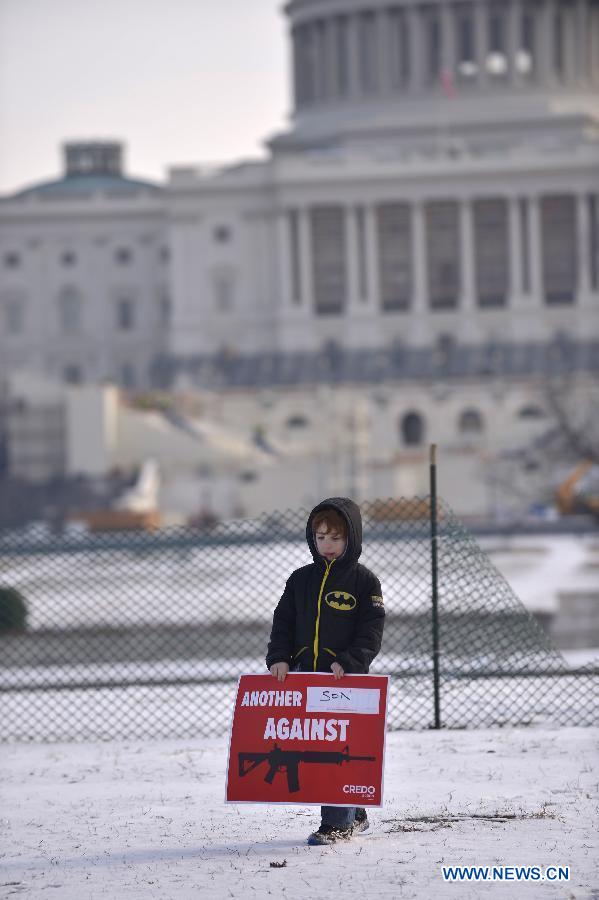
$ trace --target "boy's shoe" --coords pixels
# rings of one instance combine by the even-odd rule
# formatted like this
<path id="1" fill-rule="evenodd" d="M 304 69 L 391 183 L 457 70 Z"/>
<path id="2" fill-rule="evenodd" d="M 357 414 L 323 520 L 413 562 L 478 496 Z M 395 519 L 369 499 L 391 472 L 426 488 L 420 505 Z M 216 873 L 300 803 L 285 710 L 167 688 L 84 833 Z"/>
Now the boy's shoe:
<path id="1" fill-rule="evenodd" d="M 357 835 L 367 833 L 370 829 L 370 823 L 367 817 L 366 809 L 362 808 L 357 808 L 353 828 L 353 833 Z"/>
<path id="2" fill-rule="evenodd" d="M 307 843 L 312 846 L 317 845 L 325 845 L 332 844 L 340 840 L 349 840 L 354 832 L 354 824 L 344 827 L 340 827 L 329 825 L 321 825 L 318 830 L 309 835 Z"/>

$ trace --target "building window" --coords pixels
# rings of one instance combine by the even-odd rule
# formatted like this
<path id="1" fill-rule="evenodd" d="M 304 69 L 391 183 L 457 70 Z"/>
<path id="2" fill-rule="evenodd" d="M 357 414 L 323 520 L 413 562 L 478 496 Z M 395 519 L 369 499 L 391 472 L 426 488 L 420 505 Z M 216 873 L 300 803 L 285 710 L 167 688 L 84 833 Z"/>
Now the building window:
<path id="1" fill-rule="evenodd" d="M 483 422 L 482 417 L 479 411 L 474 409 L 466 409 L 460 414 L 458 426 L 461 434 L 477 434 L 483 432 Z"/>
<path id="2" fill-rule="evenodd" d="M 392 87 L 399 88 L 406 86 L 408 82 L 410 67 L 409 44 L 408 28 L 404 10 L 391 9 L 389 13 L 392 77 Z"/>
<path id="3" fill-rule="evenodd" d="M 349 86 L 348 71 L 348 22 L 346 16 L 339 16 L 334 21 L 336 76 L 336 88 L 338 96 L 343 97 L 347 95 Z"/>
<path id="4" fill-rule="evenodd" d="M 542 264 L 544 297 L 547 305 L 565 305 L 574 303 L 577 289 L 577 247 L 576 224 L 576 203 L 575 196 L 545 196 L 541 200 Z"/>
<path id="5" fill-rule="evenodd" d="M 473 204 L 476 283 L 478 304 L 481 308 L 497 308 L 505 305 L 509 282 L 509 258 L 507 208 L 506 200 L 501 199 L 475 200 Z"/>
<path id="6" fill-rule="evenodd" d="M 315 33 L 314 37 L 315 45 L 315 52 L 317 68 L 317 73 L 316 90 L 318 99 L 322 99 L 328 96 L 330 91 L 329 86 L 328 58 L 327 35 L 327 25 L 323 19 L 314 23 Z"/>
<path id="7" fill-rule="evenodd" d="M 132 331 L 135 327 L 135 303 L 131 298 L 125 297 L 117 298 L 116 311 L 116 322 L 118 331 Z"/>
<path id="8" fill-rule="evenodd" d="M 22 297 L 9 295 L 5 297 L 3 302 L 4 312 L 5 328 L 8 335 L 14 336 L 23 334 L 25 330 L 25 304 Z"/>
<path id="9" fill-rule="evenodd" d="M 163 288 L 160 292 L 158 298 L 158 317 L 160 325 L 167 328 L 171 323 L 172 315 L 172 304 L 170 296 L 167 289 Z"/>
<path id="10" fill-rule="evenodd" d="M 67 364 L 63 369 L 63 379 L 65 383 L 76 385 L 83 383 L 83 375 L 81 367 L 76 364 Z"/>
<path id="11" fill-rule="evenodd" d="M 232 235 L 232 231 L 230 227 L 226 225 L 217 225 L 213 230 L 213 241 L 218 244 L 225 244 L 230 242 Z"/>
<path id="12" fill-rule="evenodd" d="M 297 305 L 301 304 L 301 284 L 300 263 L 299 240 L 299 218 L 297 210 L 291 210 L 288 214 L 288 219 L 290 250 L 291 279 L 292 297 L 293 303 Z"/>
<path id="13" fill-rule="evenodd" d="M 556 10 L 554 16 L 554 29 L 553 33 L 554 39 L 553 55 L 554 69 L 558 77 L 562 79 L 564 75 L 564 20 L 562 10 Z"/>
<path id="14" fill-rule="evenodd" d="M 441 70 L 441 26 L 439 18 L 436 14 L 432 14 L 428 19 L 426 29 L 427 51 L 427 71 L 428 81 L 432 84 L 438 84 Z"/>
<path id="15" fill-rule="evenodd" d="M 11 251 L 4 255 L 4 267 L 8 269 L 16 269 L 20 267 L 21 263 L 21 258 L 19 253 Z"/>
<path id="16" fill-rule="evenodd" d="M 531 10 L 523 13 L 521 21 L 521 48 L 517 51 L 515 65 L 518 72 L 523 76 L 530 76 L 534 73 L 535 63 L 535 13 Z"/>
<path id="17" fill-rule="evenodd" d="M 58 304 L 59 324 L 63 333 L 68 334 L 79 334 L 82 326 L 82 299 L 78 290 L 73 287 L 69 286 L 62 289 L 58 297 Z"/>
<path id="18" fill-rule="evenodd" d="M 414 412 L 410 412 L 403 417 L 400 424 L 400 430 L 403 443 L 408 446 L 421 446 L 424 440 L 424 422 L 422 416 L 418 413 Z"/>
<path id="19" fill-rule="evenodd" d="M 356 208 L 357 246 L 358 280 L 359 297 L 362 301 L 366 301 L 368 296 L 367 273 L 366 234 L 365 212 L 364 207 L 360 206 Z"/>
<path id="20" fill-rule="evenodd" d="M 540 407 L 533 404 L 529 404 L 520 408 L 517 414 L 518 418 L 528 420 L 533 420 L 545 418 L 545 413 Z"/>
<path id="21" fill-rule="evenodd" d="M 133 257 L 131 249 L 126 247 L 117 247 L 114 254 L 115 262 L 119 265 L 127 265 L 131 263 Z"/>
<path id="22" fill-rule="evenodd" d="M 447 334 L 440 334 L 434 346 L 432 358 L 437 368 L 442 370 L 449 366 L 453 356 L 456 352 L 457 346 L 455 338 L 451 335 Z"/>
<path id="23" fill-rule="evenodd" d="M 504 54 L 505 50 L 505 20 L 502 12 L 499 8 L 494 8 L 489 16 L 488 23 L 489 27 L 488 42 L 489 52 L 499 54 Z"/>
<path id="24" fill-rule="evenodd" d="M 65 267 L 71 267 L 75 265 L 77 261 L 77 257 L 75 253 L 71 250 L 62 252 L 60 259 L 61 264 Z"/>
<path id="25" fill-rule="evenodd" d="M 312 247 L 314 297 L 315 311 L 317 315 L 333 315 L 342 313 L 345 304 L 346 288 L 346 263 L 344 217 L 343 207 L 317 207 L 310 210 L 310 216 Z"/>
<path id="26" fill-rule="evenodd" d="M 235 281 L 233 272 L 229 270 L 219 270 L 213 273 L 213 285 L 214 301 L 216 310 L 221 313 L 227 313 L 233 310 L 235 297 Z"/>
<path id="27" fill-rule="evenodd" d="M 359 36 L 359 69 L 361 86 L 364 93 L 371 93 L 377 89 L 376 67 L 377 59 L 376 34 L 376 21 L 374 13 L 361 13 L 358 18 Z"/>
<path id="28" fill-rule="evenodd" d="M 590 276 L 591 290 L 597 291 L 599 284 L 599 231 L 598 196 L 593 194 L 588 196 L 589 214 L 589 248 Z"/>
<path id="29" fill-rule="evenodd" d="M 529 213 L 528 200 L 520 197 L 518 206 L 519 212 L 522 255 L 521 263 L 522 267 L 521 275 L 523 292 L 527 295 L 530 291 L 530 245 L 529 222 Z"/>
<path id="30" fill-rule="evenodd" d="M 120 383 L 123 388 L 134 388 L 136 384 L 136 375 L 134 366 L 131 363 L 127 362 L 121 365 L 120 370 Z"/>
<path id="31" fill-rule="evenodd" d="M 457 68 L 459 78 L 466 83 L 471 83 L 478 70 L 476 59 L 474 24 L 472 3 L 458 8 L 456 19 Z"/>
<path id="32" fill-rule="evenodd" d="M 287 429 L 303 429 L 309 426 L 309 422 L 307 417 L 302 414 L 294 414 L 287 419 L 286 424 Z"/>
<path id="33" fill-rule="evenodd" d="M 445 310 L 457 308 L 460 291 L 460 240 L 458 214 L 458 204 L 454 201 L 436 201 L 427 204 L 425 208 L 426 236 L 428 267 L 428 287 L 430 308 L 434 310 Z"/>
<path id="34" fill-rule="evenodd" d="M 316 97 L 315 84 L 316 65 L 315 52 L 315 36 L 312 24 L 305 24 L 296 28 L 293 32 L 294 48 L 295 46 L 294 63 L 296 101 L 299 106 L 312 103 Z"/>
<path id="35" fill-rule="evenodd" d="M 506 53 L 506 28 L 505 11 L 503 5 L 495 4 L 491 6 L 488 18 L 488 54 L 486 62 L 486 67 L 489 74 L 493 77 L 500 77 L 506 75 L 508 68 Z"/>
<path id="36" fill-rule="evenodd" d="M 379 260 L 379 272 L 381 299 L 381 306 L 384 311 L 397 311 L 409 309 L 412 295 L 412 244 L 410 206 L 405 203 L 379 205 L 377 213 Z"/>

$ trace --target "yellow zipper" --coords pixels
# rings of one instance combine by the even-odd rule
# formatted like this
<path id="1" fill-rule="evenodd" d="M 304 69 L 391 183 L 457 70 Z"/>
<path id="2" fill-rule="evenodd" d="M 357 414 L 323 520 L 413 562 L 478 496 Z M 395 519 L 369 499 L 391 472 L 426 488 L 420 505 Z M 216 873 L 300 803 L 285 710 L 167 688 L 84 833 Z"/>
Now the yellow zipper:
<path id="1" fill-rule="evenodd" d="M 317 664 L 319 641 L 319 628 L 320 616 L 322 593 L 332 565 L 335 560 L 333 559 L 326 566 L 326 570 L 321 583 L 318 599 L 317 616 L 315 629 L 314 646 L 313 644 L 314 661 L 313 670 L 317 672 Z"/>

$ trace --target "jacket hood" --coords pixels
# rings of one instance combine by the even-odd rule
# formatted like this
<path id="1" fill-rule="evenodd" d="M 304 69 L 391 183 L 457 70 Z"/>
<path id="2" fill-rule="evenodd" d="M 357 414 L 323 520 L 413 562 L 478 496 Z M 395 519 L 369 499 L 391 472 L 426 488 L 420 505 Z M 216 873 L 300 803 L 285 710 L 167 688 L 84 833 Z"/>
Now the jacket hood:
<path id="1" fill-rule="evenodd" d="M 322 510 L 332 508 L 342 515 L 347 525 L 347 544 L 344 554 L 339 558 L 336 568 L 357 563 L 362 551 L 362 520 L 360 510 L 357 504 L 349 498 L 336 497 L 324 500 L 315 507 L 309 515 L 306 528 L 306 539 L 314 561 L 326 565 L 325 561 L 316 548 L 312 524 L 315 515 Z"/>

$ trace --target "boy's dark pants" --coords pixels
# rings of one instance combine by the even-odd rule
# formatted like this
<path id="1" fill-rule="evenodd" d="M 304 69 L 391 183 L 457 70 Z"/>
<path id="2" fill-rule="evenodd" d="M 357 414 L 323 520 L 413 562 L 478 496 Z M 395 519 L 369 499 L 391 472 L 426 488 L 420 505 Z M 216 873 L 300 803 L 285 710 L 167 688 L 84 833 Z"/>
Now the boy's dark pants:
<path id="1" fill-rule="evenodd" d="M 321 824 L 344 828 L 353 824 L 356 812 L 356 807 L 347 807 L 321 806 Z"/>

